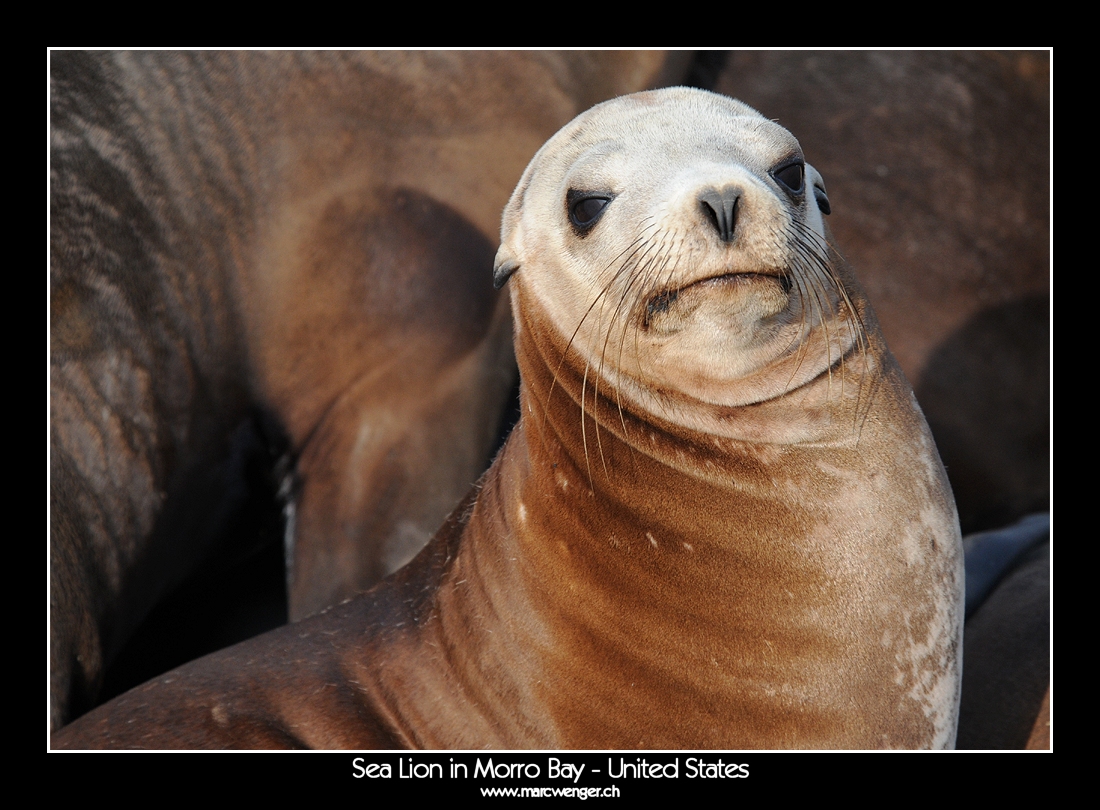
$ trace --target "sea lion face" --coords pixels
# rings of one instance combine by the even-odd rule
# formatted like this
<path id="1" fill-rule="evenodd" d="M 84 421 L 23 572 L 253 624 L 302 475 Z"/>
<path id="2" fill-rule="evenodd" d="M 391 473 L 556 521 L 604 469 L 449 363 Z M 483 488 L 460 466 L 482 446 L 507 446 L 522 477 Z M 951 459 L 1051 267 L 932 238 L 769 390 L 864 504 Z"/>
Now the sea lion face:
<path id="1" fill-rule="evenodd" d="M 819 374 L 859 338 L 843 289 L 831 271 L 821 212 L 829 210 L 820 175 L 805 162 L 799 143 L 789 132 L 740 102 L 703 91 L 675 88 L 620 98 L 595 107 L 558 132 L 533 159 L 505 211 L 496 268 L 498 284 L 518 269 L 517 278 L 592 370 L 620 389 L 673 392 L 711 404 L 731 406 L 775 396 Z"/>

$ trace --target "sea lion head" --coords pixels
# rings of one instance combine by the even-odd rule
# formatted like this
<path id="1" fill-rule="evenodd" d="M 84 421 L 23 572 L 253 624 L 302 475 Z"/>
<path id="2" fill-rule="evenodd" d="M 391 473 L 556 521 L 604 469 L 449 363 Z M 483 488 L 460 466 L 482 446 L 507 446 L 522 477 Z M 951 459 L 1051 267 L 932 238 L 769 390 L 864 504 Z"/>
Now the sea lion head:
<path id="1" fill-rule="evenodd" d="M 779 396 L 819 376 L 862 341 L 860 317 L 835 270 L 838 258 L 829 246 L 822 214 L 830 212 L 823 182 L 790 132 L 739 101 L 704 91 L 674 88 L 622 97 L 594 107 L 560 130 L 533 158 L 505 210 L 494 275 L 499 287 L 512 275 L 593 372 L 631 400 L 660 393 L 722 407 L 739 406 Z"/>

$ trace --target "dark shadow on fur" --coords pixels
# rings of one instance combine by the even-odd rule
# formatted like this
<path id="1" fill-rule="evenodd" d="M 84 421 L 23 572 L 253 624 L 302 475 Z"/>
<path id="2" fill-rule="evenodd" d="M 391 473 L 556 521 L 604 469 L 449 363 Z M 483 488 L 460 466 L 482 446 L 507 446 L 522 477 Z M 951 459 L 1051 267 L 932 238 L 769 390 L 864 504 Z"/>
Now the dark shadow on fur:
<path id="1" fill-rule="evenodd" d="M 150 613 L 108 667 L 101 696 L 101 703 L 181 664 L 287 623 L 287 605 L 283 540 L 285 524 L 279 491 L 286 462 L 287 438 L 270 417 L 257 411 L 233 433 L 230 457 L 214 476 L 225 497 L 213 510 L 211 522 L 213 556 Z"/>
<path id="2" fill-rule="evenodd" d="M 1049 299 L 1046 295 L 1030 297 L 980 312 L 933 352 L 916 386 L 916 394 L 935 437 L 957 500 L 963 534 L 1007 525 L 1026 514 L 1049 510 Z"/>

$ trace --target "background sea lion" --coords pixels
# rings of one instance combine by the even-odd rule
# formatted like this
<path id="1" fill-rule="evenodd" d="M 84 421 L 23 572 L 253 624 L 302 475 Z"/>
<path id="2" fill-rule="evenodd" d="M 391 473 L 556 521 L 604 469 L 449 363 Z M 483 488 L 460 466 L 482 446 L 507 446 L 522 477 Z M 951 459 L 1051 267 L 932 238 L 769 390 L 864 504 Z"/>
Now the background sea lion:
<path id="1" fill-rule="evenodd" d="M 489 285 L 475 282 L 490 262 L 499 211 L 531 153 L 561 124 L 598 100 L 677 79 L 687 61 L 654 53 L 374 53 L 52 52 L 51 57 L 51 722 L 56 725 L 94 704 L 105 665 L 149 609 L 224 540 L 248 534 L 240 523 L 248 479 L 282 489 L 288 512 L 289 616 L 297 619 L 367 586 L 412 556 L 487 463 L 513 378 L 507 311 Z M 274 483 L 270 468 L 284 460 Z"/>
<path id="2" fill-rule="evenodd" d="M 1049 514 L 1032 515 L 1007 528 L 968 536 L 964 541 L 967 576 L 967 596 L 962 697 L 958 747 L 976 749 L 1049 748 L 1050 624 L 1050 580 L 1051 554 Z"/>
<path id="3" fill-rule="evenodd" d="M 952 744 L 958 703 L 962 584 L 958 523 L 946 478 L 912 393 L 881 339 L 875 318 L 823 227 L 824 187 L 791 134 L 738 101 L 676 87 L 595 106 L 562 130 L 536 154 L 504 212 L 496 279 L 510 279 L 523 417 L 488 473 L 423 553 L 366 595 L 312 618 L 195 662 L 114 700 L 53 736 L 58 746 L 579 747 L 943 747 Z"/>

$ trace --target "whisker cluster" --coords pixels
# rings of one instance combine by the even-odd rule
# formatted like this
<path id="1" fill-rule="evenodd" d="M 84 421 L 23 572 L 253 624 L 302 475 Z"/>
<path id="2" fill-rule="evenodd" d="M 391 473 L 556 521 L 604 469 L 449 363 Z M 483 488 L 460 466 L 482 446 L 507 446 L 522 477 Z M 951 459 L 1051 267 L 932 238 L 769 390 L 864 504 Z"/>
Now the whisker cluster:
<path id="1" fill-rule="evenodd" d="M 690 264 L 694 249 L 684 233 L 658 228 L 651 217 L 643 223 L 638 236 L 604 268 L 600 275 L 607 278 L 573 331 L 559 362 L 547 398 L 548 405 L 561 368 L 585 321 L 595 312 L 597 320 L 595 334 L 604 336 L 596 369 L 586 355 L 581 390 L 581 432 L 590 490 L 593 484 L 587 432 L 589 375 L 593 374 L 591 417 L 595 427 L 595 444 L 605 476 L 611 479 L 599 429 L 598 408 L 600 388 L 609 349 L 617 342 L 618 368 L 622 367 L 623 353 L 628 336 L 633 330 L 637 362 L 643 359 L 638 349 L 639 323 L 648 323 L 650 317 L 674 304 L 679 292 L 673 280 L 679 267 Z M 799 315 L 799 325 L 784 352 L 796 351 L 796 362 L 786 389 L 793 385 L 808 349 L 808 338 L 816 327 L 821 327 L 825 344 L 828 391 L 831 396 L 834 365 L 840 377 L 840 397 L 844 397 L 846 349 L 835 360 L 832 355 L 834 345 L 856 344 L 861 357 L 866 358 L 865 324 L 829 259 L 830 247 L 824 238 L 802 221 L 791 218 L 783 229 L 770 232 L 769 238 L 776 255 L 786 255 L 781 281 Z M 616 389 L 615 398 L 622 430 L 627 431 L 620 391 Z M 862 390 L 856 393 L 857 431 L 859 426 Z M 847 330 L 847 341 L 839 330 Z"/>

